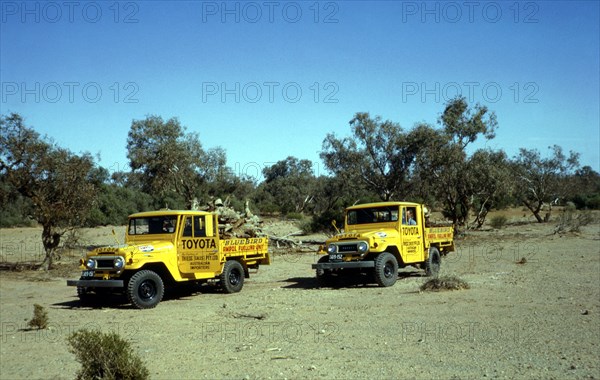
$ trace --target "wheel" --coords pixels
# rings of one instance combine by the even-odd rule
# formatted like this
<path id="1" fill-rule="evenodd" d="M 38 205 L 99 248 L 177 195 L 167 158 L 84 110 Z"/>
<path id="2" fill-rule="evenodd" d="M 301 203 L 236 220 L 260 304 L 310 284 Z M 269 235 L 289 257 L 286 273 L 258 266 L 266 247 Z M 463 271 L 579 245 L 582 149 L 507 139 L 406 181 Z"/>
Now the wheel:
<path id="1" fill-rule="evenodd" d="M 426 263 L 425 270 L 427 276 L 432 276 L 437 277 L 439 273 L 441 262 L 441 256 L 439 250 L 435 247 L 430 247 L 429 252 L 429 256 Z"/>
<path id="2" fill-rule="evenodd" d="M 80 302 L 85 303 L 92 301 L 94 297 L 88 289 L 88 288 L 80 286 L 77 286 L 77 295 L 80 300 Z"/>
<path id="3" fill-rule="evenodd" d="M 150 270 L 142 270 L 135 273 L 129 280 L 127 288 L 127 295 L 130 302 L 136 307 L 140 309 L 146 309 L 153 308 L 162 300 L 164 293 L 164 285 L 160 276 L 156 273 Z"/>
<path id="4" fill-rule="evenodd" d="M 375 258 L 375 270 L 374 268 L 375 279 L 378 285 L 382 287 L 388 287 L 394 285 L 397 279 L 398 275 L 398 263 L 395 257 L 391 254 L 387 252 L 383 252 Z"/>
<path id="5" fill-rule="evenodd" d="M 237 260 L 231 260 L 224 263 L 223 271 L 219 277 L 220 281 L 221 288 L 227 293 L 234 293 L 238 292 L 242 289 L 244 281 L 244 270 L 242 266 Z"/>
<path id="6" fill-rule="evenodd" d="M 316 277 L 319 287 L 328 287 L 334 285 L 335 279 L 330 270 L 324 269 L 316 269 Z M 319 258 L 318 263 L 329 263 L 329 256 L 326 255 Z"/>

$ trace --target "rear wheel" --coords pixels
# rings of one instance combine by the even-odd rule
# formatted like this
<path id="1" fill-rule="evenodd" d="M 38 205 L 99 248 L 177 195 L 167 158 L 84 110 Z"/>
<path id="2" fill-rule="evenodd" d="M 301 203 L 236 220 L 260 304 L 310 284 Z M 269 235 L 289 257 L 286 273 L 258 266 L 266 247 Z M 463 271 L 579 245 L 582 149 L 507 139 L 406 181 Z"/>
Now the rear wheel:
<path id="1" fill-rule="evenodd" d="M 441 264 L 441 256 L 439 251 L 437 247 L 430 247 L 428 260 L 427 260 L 425 269 L 426 271 L 426 275 L 429 276 L 437 277 L 439 273 Z"/>
<path id="2" fill-rule="evenodd" d="M 395 257 L 391 254 L 387 252 L 383 252 L 375 258 L 375 267 L 374 271 L 375 275 L 375 279 L 378 285 L 382 287 L 386 287 L 393 286 L 397 280 L 398 274 L 398 263 Z"/>
<path id="3" fill-rule="evenodd" d="M 142 270 L 135 273 L 128 282 L 127 291 L 127 295 L 130 302 L 139 309 L 146 309 L 153 308 L 162 300 L 164 293 L 164 285 L 160 276 L 156 273 L 150 270 Z"/>
<path id="4" fill-rule="evenodd" d="M 244 270 L 242 265 L 237 260 L 231 260 L 224 263 L 223 271 L 219 277 L 220 281 L 221 288 L 227 293 L 234 293 L 238 292 L 242 289 L 244 281 Z"/>

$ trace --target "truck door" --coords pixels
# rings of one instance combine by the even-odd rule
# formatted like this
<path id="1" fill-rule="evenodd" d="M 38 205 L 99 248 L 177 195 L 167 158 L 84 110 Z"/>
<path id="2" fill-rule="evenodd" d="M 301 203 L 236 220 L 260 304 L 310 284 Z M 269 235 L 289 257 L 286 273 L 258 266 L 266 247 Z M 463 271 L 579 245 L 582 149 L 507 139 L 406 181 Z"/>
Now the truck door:
<path id="1" fill-rule="evenodd" d="M 178 265 L 180 272 L 185 273 L 212 272 L 219 272 L 221 268 L 218 250 L 219 245 L 217 238 L 211 230 L 207 228 L 206 218 L 212 216 L 208 215 L 186 215 L 181 230 L 181 234 L 178 245 Z"/>
<path id="2" fill-rule="evenodd" d="M 401 212 L 402 216 L 401 229 L 402 244 L 401 246 L 403 260 L 407 263 L 421 262 L 424 261 L 424 241 L 422 220 L 419 208 L 412 206 L 401 206 Z"/>

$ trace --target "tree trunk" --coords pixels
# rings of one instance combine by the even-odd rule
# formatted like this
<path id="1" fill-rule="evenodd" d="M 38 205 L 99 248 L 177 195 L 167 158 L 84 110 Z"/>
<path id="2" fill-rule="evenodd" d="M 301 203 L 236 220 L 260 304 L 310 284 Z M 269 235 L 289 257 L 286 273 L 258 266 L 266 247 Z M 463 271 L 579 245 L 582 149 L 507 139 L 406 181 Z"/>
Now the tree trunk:
<path id="1" fill-rule="evenodd" d="M 524 205 L 532 212 L 538 223 L 543 223 L 544 221 L 542 217 L 540 216 L 541 204 L 542 203 L 538 203 L 537 207 L 535 208 L 530 204 L 526 201 L 523 201 Z"/>
<path id="2" fill-rule="evenodd" d="M 53 262 L 56 250 L 60 242 L 61 237 L 60 233 L 54 231 L 54 226 L 50 224 L 43 224 L 42 240 L 46 255 L 43 261 L 40 266 L 39 270 L 50 270 Z"/>

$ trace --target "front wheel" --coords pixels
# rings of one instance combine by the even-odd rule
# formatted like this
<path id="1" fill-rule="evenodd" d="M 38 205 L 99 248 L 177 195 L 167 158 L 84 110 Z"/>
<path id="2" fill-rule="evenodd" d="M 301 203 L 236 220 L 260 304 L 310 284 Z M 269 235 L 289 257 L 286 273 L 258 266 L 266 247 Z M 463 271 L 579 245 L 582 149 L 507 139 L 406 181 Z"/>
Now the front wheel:
<path id="1" fill-rule="evenodd" d="M 132 276 L 128 283 L 127 290 L 127 295 L 130 302 L 136 307 L 140 309 L 146 309 L 153 308 L 162 300 L 164 293 L 164 285 L 160 276 L 156 273 L 150 270 L 141 270 Z"/>
<path id="2" fill-rule="evenodd" d="M 242 266 L 237 260 L 231 260 L 224 263 L 223 271 L 219 277 L 220 281 L 221 288 L 227 293 L 234 293 L 238 292 L 242 289 L 244 281 L 244 270 Z"/>
<path id="3" fill-rule="evenodd" d="M 332 286 L 335 282 L 335 278 L 330 269 L 316 269 L 316 277 L 319 287 L 328 287 Z M 329 257 L 330 256 L 326 255 L 321 257 L 318 261 L 319 264 L 324 263 L 329 263 Z"/>
<path id="4" fill-rule="evenodd" d="M 398 274 L 398 263 L 395 257 L 391 254 L 387 252 L 383 252 L 375 258 L 375 270 L 374 268 L 375 279 L 378 285 L 382 287 L 386 287 L 393 286 L 397 280 Z"/>

